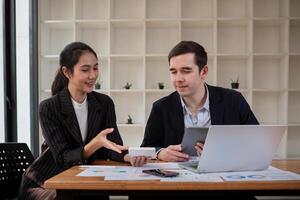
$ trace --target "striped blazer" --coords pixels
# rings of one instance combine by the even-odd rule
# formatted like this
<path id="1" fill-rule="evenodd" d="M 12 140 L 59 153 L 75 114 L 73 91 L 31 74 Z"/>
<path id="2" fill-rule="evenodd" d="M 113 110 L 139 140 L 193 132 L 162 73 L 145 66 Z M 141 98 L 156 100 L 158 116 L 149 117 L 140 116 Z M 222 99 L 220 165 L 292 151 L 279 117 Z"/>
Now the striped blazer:
<path id="1" fill-rule="evenodd" d="M 91 141 L 98 133 L 107 128 L 114 128 L 114 131 L 108 135 L 108 139 L 118 144 L 122 145 L 123 143 L 117 128 L 115 111 L 113 101 L 106 95 L 95 92 L 87 93 L 88 111 L 88 128 L 86 141 L 83 141 L 81 135 L 79 126 L 71 100 L 69 90 L 66 88 L 56 95 L 40 103 L 39 110 L 40 123 L 45 141 L 45 149 L 42 153 L 26 171 L 24 176 L 39 185 L 43 185 L 44 181 L 57 174 L 75 165 L 89 163 L 96 159 L 110 159 L 120 161 L 124 161 L 123 158 L 126 152 L 119 154 L 111 150 L 105 148 L 101 148 L 98 150 L 86 161 L 83 157 L 83 151 L 84 145 Z"/>

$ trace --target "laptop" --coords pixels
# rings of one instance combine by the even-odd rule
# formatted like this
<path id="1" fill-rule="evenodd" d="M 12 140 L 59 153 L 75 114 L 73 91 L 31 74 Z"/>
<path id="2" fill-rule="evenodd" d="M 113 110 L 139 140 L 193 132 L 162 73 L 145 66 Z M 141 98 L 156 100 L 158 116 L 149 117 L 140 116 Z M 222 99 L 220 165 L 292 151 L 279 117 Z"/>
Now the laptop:
<path id="1" fill-rule="evenodd" d="M 198 161 L 199 162 L 187 162 L 178 164 L 180 167 L 197 173 L 216 172 L 243 171 L 263 170 L 269 167 L 275 152 L 283 136 L 286 132 L 288 126 L 282 125 L 214 125 L 209 127 L 202 153 Z"/>

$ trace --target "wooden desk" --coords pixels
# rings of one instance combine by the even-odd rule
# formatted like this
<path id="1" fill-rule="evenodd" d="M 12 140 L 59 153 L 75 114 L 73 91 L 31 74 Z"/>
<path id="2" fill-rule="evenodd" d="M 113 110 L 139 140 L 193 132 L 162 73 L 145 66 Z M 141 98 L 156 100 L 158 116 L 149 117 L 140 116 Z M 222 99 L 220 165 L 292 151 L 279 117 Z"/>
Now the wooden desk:
<path id="1" fill-rule="evenodd" d="M 112 195 L 150 194 L 159 194 L 163 195 L 168 193 L 177 194 L 191 194 L 198 195 L 196 194 L 206 195 L 215 194 L 219 191 L 221 193 L 251 195 L 259 196 L 266 195 L 268 196 L 279 195 L 283 196 L 288 195 L 300 195 L 300 181 L 264 181 L 254 182 L 256 181 L 248 182 L 199 182 L 161 182 L 157 180 L 148 181 L 104 181 L 104 177 L 77 177 L 76 174 L 80 173 L 83 169 L 78 166 L 75 166 L 46 181 L 44 187 L 50 189 L 57 189 L 57 196 L 58 200 L 63 199 L 65 200 L 70 199 L 79 194 L 89 194 L 96 193 Z M 285 170 L 295 172 L 300 174 L 300 160 L 272 160 L 272 166 Z M 98 161 L 94 164 L 109 165 L 125 165 L 127 164 L 110 161 Z"/>

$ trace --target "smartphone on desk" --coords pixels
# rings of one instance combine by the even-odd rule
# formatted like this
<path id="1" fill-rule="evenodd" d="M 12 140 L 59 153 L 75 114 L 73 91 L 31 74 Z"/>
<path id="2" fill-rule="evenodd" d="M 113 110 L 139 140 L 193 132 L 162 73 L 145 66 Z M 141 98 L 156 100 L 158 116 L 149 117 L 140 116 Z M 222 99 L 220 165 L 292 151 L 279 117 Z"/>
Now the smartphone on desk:
<path id="1" fill-rule="evenodd" d="M 141 172 L 148 174 L 161 177 L 175 177 L 179 175 L 179 174 L 180 173 L 171 171 L 160 169 L 152 169 L 150 170 L 144 170 Z"/>

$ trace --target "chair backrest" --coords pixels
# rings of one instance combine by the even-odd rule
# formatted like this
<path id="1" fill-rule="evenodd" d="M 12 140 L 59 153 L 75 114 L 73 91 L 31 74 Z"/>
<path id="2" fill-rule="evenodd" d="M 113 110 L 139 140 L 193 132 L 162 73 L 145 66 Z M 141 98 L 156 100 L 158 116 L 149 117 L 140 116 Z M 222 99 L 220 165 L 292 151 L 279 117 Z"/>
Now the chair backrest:
<path id="1" fill-rule="evenodd" d="M 27 168 L 34 160 L 34 158 L 31 152 L 26 143 L 0 143 L 0 199 L 13 198 L 17 197 L 18 191 L 20 186 L 22 175 Z"/>

